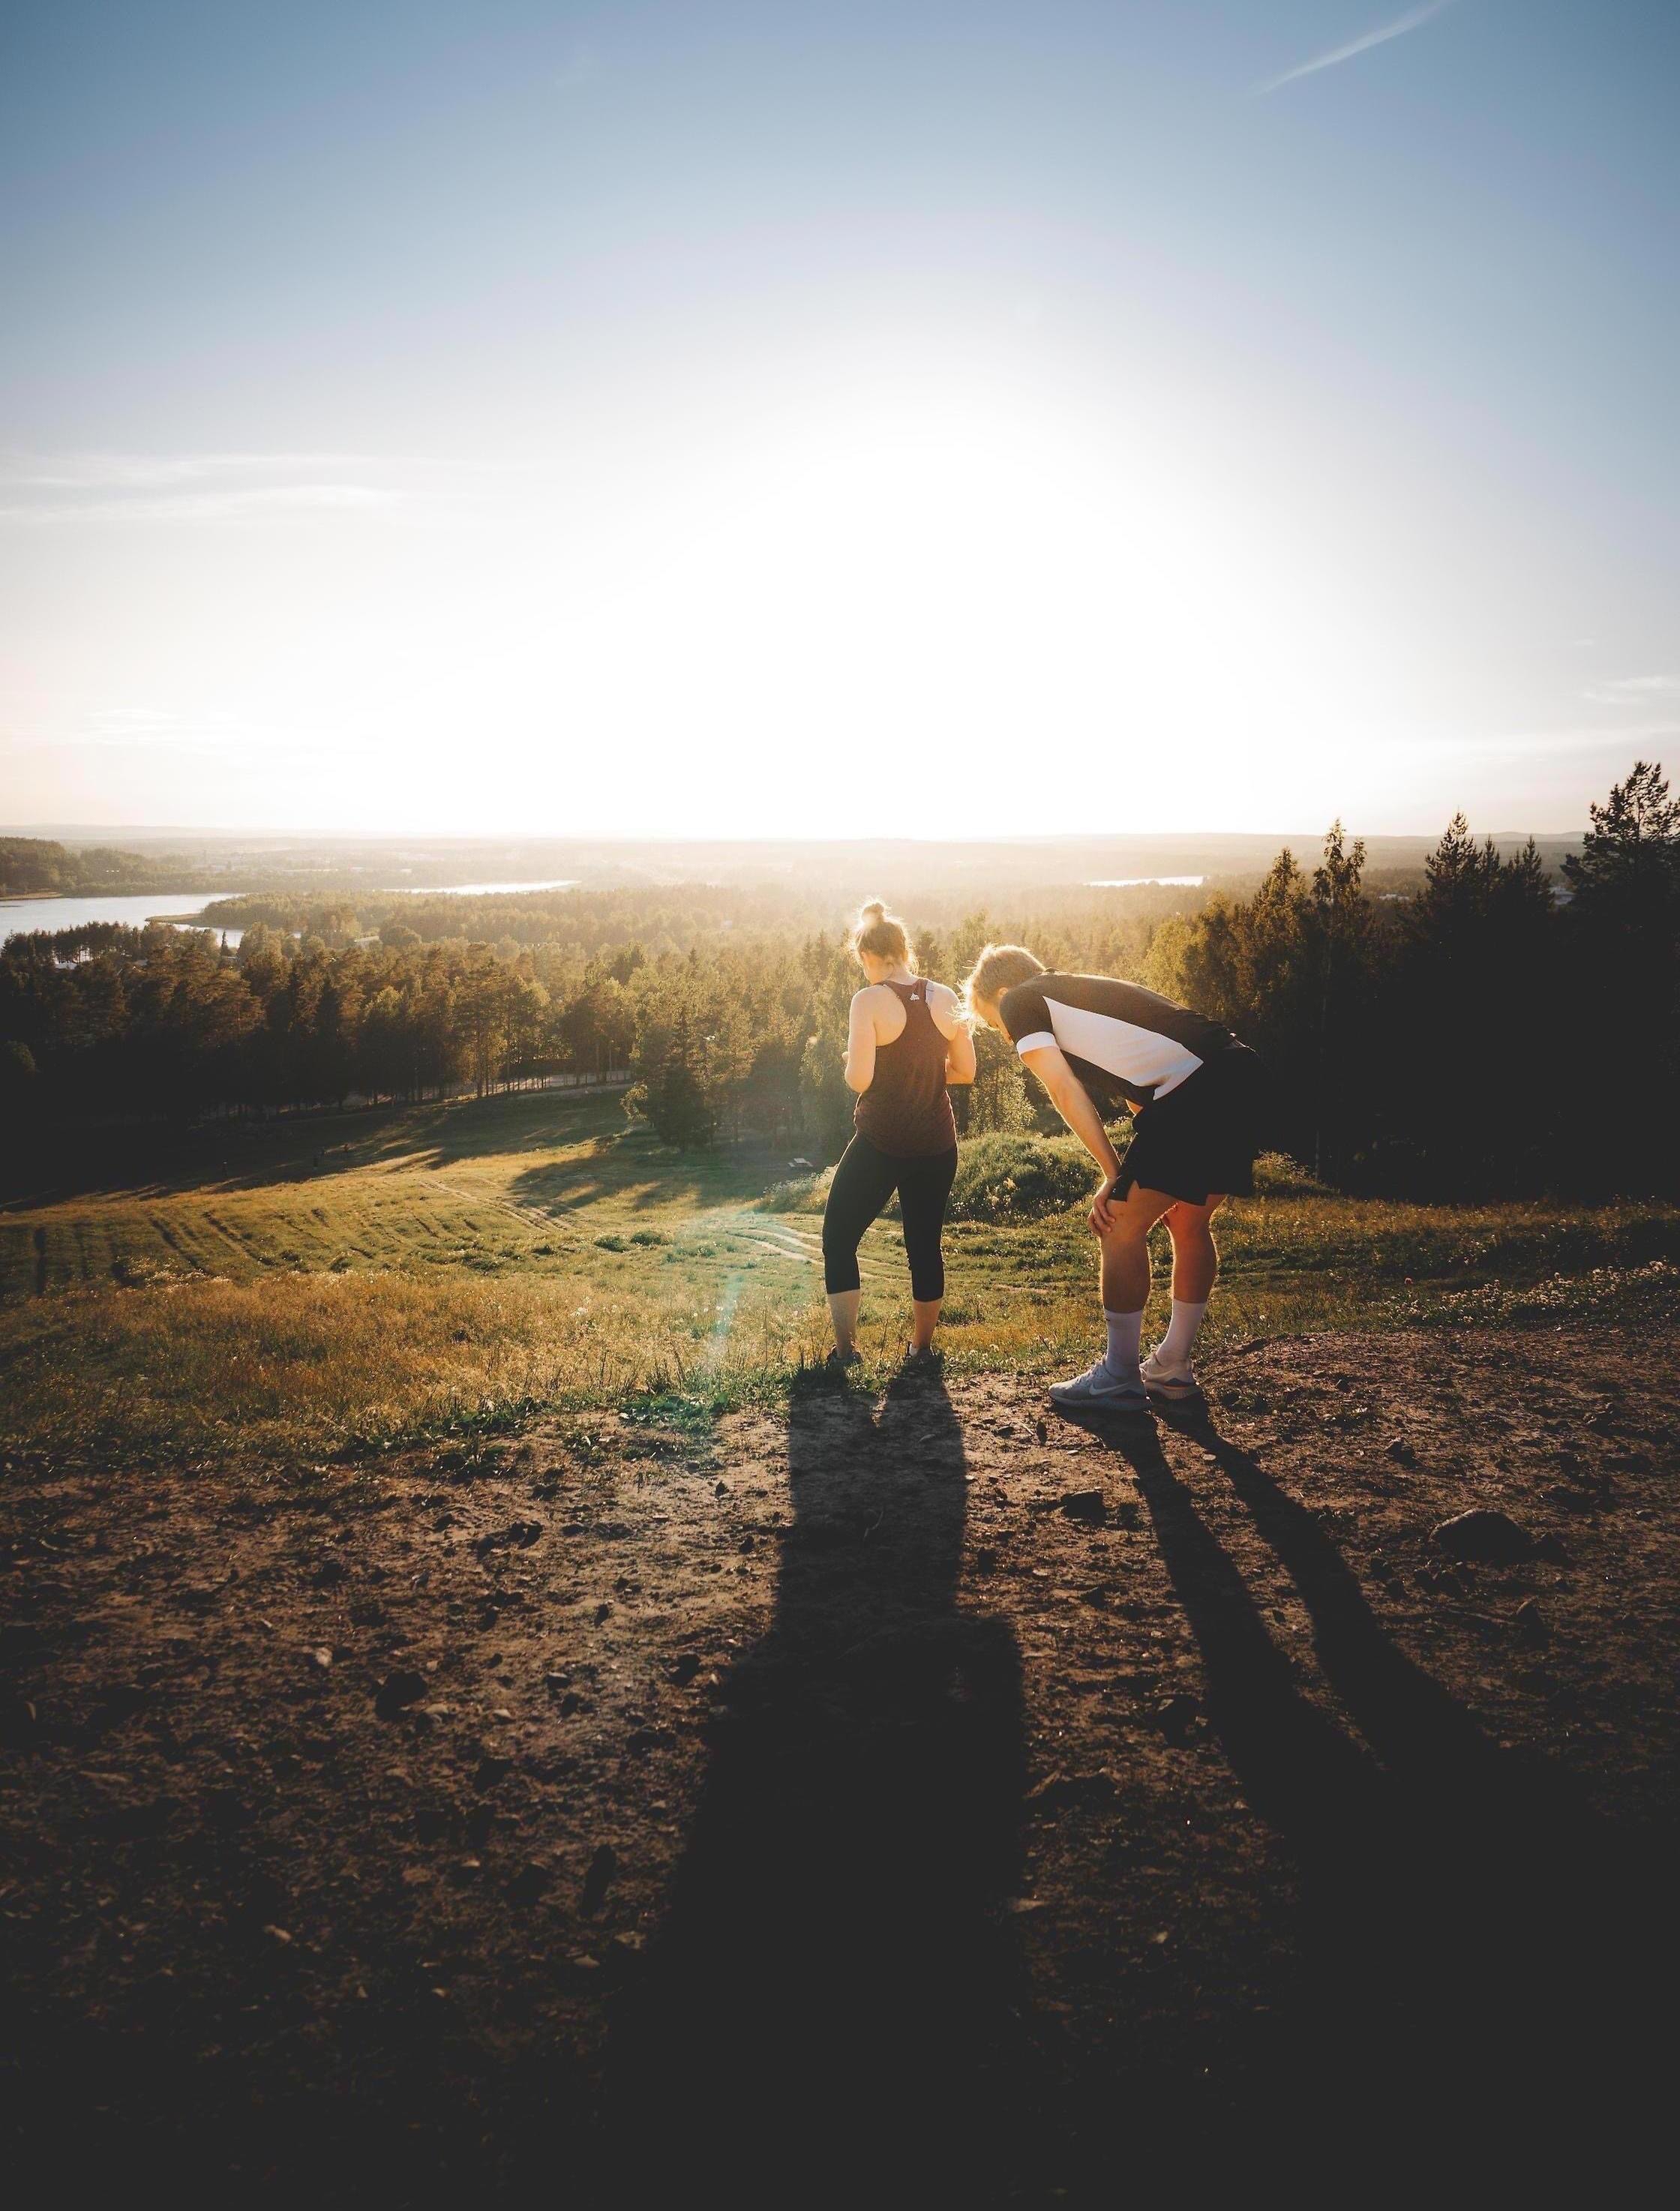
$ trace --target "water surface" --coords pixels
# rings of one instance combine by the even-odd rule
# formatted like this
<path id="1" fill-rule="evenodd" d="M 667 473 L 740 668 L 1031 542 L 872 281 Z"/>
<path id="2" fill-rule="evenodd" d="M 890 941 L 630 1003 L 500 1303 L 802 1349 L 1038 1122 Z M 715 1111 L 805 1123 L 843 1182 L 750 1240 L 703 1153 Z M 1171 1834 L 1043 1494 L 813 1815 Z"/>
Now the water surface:
<path id="1" fill-rule="evenodd" d="M 1207 880 L 1204 875 L 1197 874 L 1115 879 L 1099 879 L 1088 881 L 1086 887 L 1200 887 Z"/>
<path id="2" fill-rule="evenodd" d="M 166 918 L 178 926 L 191 927 L 213 901 L 246 894 L 232 887 L 205 894 L 203 891 L 86 896 L 48 896 L 0 900 L 0 942 L 15 935 L 36 930 L 62 931 L 95 923 L 112 923 L 139 928 L 153 918 Z M 381 897 L 400 893 L 421 896 L 476 896 L 530 893 L 571 887 L 572 879 L 553 879 L 538 881 L 479 882 L 446 887 L 384 886 L 376 890 L 343 893 L 346 904 L 353 904 L 356 896 Z M 232 927 L 219 931 L 233 947 L 240 942 L 242 930 Z"/>

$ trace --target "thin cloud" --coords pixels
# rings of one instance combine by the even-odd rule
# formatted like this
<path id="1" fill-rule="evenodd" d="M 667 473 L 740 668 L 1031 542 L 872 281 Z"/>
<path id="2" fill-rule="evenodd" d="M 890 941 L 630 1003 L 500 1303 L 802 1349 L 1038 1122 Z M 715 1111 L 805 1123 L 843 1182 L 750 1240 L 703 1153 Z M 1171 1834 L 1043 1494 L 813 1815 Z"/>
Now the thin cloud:
<path id="1" fill-rule="evenodd" d="M 230 523 L 315 513 L 368 513 L 411 506 L 428 465 L 410 459 L 339 453 L 269 453 L 128 454 L 85 451 L 52 456 L 14 454 L 0 462 L 0 523 L 55 526 L 82 522 L 143 524 Z"/>
<path id="2" fill-rule="evenodd" d="M 96 754 L 155 751 L 213 757 L 231 751 L 250 751 L 263 734 L 244 723 L 220 718 L 208 718 L 151 706 L 107 706 L 72 716 L 62 729 L 49 736 L 34 730 L 0 729 L 0 754 L 21 761 L 58 758 L 73 750 Z"/>
<path id="3" fill-rule="evenodd" d="M 68 743 L 100 749 L 150 748 L 159 747 L 194 751 L 216 748 L 251 734 L 228 724 L 195 723 L 171 711 L 143 706 L 98 708 L 67 739 Z"/>
<path id="4" fill-rule="evenodd" d="M 1393 21 L 1343 45 L 1330 50 L 1253 87 L 1252 97 L 1266 96 L 1295 82 L 1341 64 L 1365 52 L 1415 31 L 1453 4 L 1453 0 L 1428 0 L 1428 3 L 1412 9 Z"/>
<path id="5" fill-rule="evenodd" d="M 47 738 L 33 732 L 0 731 L 0 752 L 23 760 L 36 756 L 56 757 L 75 750 L 94 755 L 148 753 L 215 759 L 232 754 L 242 757 L 264 746 L 283 747 L 288 760 L 324 763 L 349 755 L 371 756 L 379 749 L 378 741 L 367 730 L 350 724 L 306 732 L 252 722 L 246 718 L 146 706 L 114 706 L 95 708 L 74 718 L 62 732 Z"/>
<path id="6" fill-rule="evenodd" d="M 1663 744 L 1680 735 L 1673 721 L 1652 720 L 1638 724 L 1580 724 L 1548 728 L 1525 727 L 1518 730 L 1441 732 L 1406 736 L 1396 741 L 1395 749 L 1413 764 L 1446 761 L 1456 766 L 1472 761 L 1520 764 L 1550 758 L 1586 758 L 1624 750 L 1628 745 Z"/>
<path id="7" fill-rule="evenodd" d="M 1586 689 L 1582 695 L 1591 703 L 1612 706 L 1643 704 L 1671 695 L 1680 695 L 1680 675 L 1661 674 L 1614 678 Z"/>
<path id="8" fill-rule="evenodd" d="M 346 483 L 306 483 L 166 496 L 0 505 L 0 522 L 58 524 L 91 521 L 127 523 L 216 523 L 313 512 L 360 512 L 387 510 L 399 504 L 401 494 L 376 487 Z"/>
<path id="9" fill-rule="evenodd" d="M 115 493 L 164 489 L 185 484 L 215 482 L 239 476 L 282 478 L 299 475 L 372 470 L 386 464 L 370 456 L 331 453 L 214 452 L 191 454 L 127 454 L 91 451 L 49 456 L 15 456 L 0 467 L 0 480 L 16 490 Z"/>

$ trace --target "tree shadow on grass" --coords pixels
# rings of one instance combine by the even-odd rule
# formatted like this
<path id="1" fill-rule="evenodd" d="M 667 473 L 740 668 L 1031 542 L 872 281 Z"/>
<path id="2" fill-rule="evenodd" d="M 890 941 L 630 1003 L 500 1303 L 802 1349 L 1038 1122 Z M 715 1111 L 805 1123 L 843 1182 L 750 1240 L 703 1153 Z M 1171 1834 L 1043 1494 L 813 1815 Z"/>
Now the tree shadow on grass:
<path id="1" fill-rule="evenodd" d="M 439 1172 L 473 1160 L 552 1152 L 615 1138 L 625 1127 L 619 1093 L 585 1089 L 409 1103 L 364 1104 L 247 1120 L 208 1120 L 183 1126 L 161 1123 L 73 1124 L 42 1133 L 26 1158 L 0 1165 L 0 1205 L 19 1211 L 78 1197 L 214 1196 L 327 1180 L 372 1166 L 394 1166 Z"/>
<path id="2" fill-rule="evenodd" d="M 1301 1869 L 1304 1978 L 1263 2086 L 1265 2130 L 1297 2141 L 1381 2143 L 1398 2160 L 1477 2147 L 1518 2163 L 1536 2151 L 1613 2155 L 1635 2135 L 1657 2051 L 1645 2025 L 1665 1995 L 1672 1932 L 1652 1840 L 1597 1817 L 1552 1765 L 1497 1744 L 1464 1706 L 1392 1642 L 1325 1528 L 1202 1410 L 1176 1409 L 1171 1425 L 1203 1449 L 1234 1491 L 1307 1607 L 1323 1673 L 1358 1738 L 1302 1695 L 1232 1558 L 1209 1529 L 1149 1423 L 1116 1424 L 1103 1438 L 1135 1473 L 1171 1579 L 1202 1651 L 1209 1717 L 1251 1804 L 1289 1843 Z"/>
<path id="3" fill-rule="evenodd" d="M 1019 1970 L 999 1905 L 1018 1881 L 1024 1761 L 1020 1652 L 1008 1627 L 958 1604 L 967 1479 L 961 1431 L 942 1384 L 923 1379 L 895 1383 L 880 1407 L 822 1376 L 795 1391 L 788 1432 L 792 1525 L 785 1540 L 773 1627 L 730 1671 L 713 1722 L 711 1768 L 649 1968 L 615 2025 L 607 2075 L 612 2160 L 629 2196 L 683 2174 L 709 2173 L 734 2201 L 989 2200 L 1033 2099 L 1025 2075 Z"/>
<path id="4" fill-rule="evenodd" d="M 755 1143 L 711 1153 L 683 1153 L 639 1141 L 622 1147 L 602 1137 L 591 1153 L 525 1168 L 512 1179 L 506 1195 L 517 1204 L 552 1211 L 572 1211 L 599 1197 L 617 1197 L 639 1212 L 677 1204 L 687 1209 L 738 1205 L 755 1200 L 783 1170 L 780 1156 Z M 415 1163 L 423 1166 L 434 1162 L 422 1159 Z"/>

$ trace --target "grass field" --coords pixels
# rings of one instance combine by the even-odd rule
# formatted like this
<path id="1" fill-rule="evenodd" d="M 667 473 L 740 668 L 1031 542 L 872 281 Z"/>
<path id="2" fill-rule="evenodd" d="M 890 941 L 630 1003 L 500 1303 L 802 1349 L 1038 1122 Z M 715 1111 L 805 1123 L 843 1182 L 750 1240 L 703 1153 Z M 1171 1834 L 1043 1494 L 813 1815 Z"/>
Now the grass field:
<path id="1" fill-rule="evenodd" d="M 540 1094 L 208 1135 L 197 1155 L 141 1184 L 51 1194 L 0 1211 L 0 1399 L 11 1445 L 100 1463 L 328 1456 L 430 1433 L 491 1434 L 538 1406 L 644 1403 L 679 1420 L 769 1393 L 826 1348 L 818 1221 L 783 1157 L 748 1147 L 677 1156 L 625 1124 L 615 1101 Z M 1676 1310 L 1680 1214 L 1666 1206 L 1435 1208 L 1289 1195 L 1232 1206 L 1222 1237 L 1226 1275 L 1209 1341 L 1434 1319 L 1577 1318 L 1603 1308 L 1651 1317 Z M 1033 1221 L 957 1221 L 949 1230 L 946 1344 L 955 1367 L 1046 1371 L 1086 1355 L 1093 1338 L 1093 1246 L 1077 1207 Z M 884 1364 L 902 1349 L 908 1300 L 895 1221 L 872 1229 L 863 1251 L 865 1352 Z"/>

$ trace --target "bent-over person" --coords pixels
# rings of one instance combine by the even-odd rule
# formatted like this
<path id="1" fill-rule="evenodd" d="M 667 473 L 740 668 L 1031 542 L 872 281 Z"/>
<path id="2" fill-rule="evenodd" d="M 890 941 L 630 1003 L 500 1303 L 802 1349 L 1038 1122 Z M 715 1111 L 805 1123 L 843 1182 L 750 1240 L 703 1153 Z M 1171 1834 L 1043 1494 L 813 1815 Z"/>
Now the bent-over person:
<path id="1" fill-rule="evenodd" d="M 1089 1216 L 1101 1246 L 1101 1286 L 1107 1348 L 1086 1372 L 1050 1388 L 1058 1408 L 1144 1412 L 1151 1395 L 1170 1402 L 1199 1395 L 1192 1355 L 1217 1275 L 1212 1217 L 1229 1195 L 1250 1195 L 1263 1106 L 1263 1069 L 1258 1057 L 1222 1025 L 1143 987 L 1113 978 L 1047 972 L 1032 951 L 1017 945 L 987 945 L 964 988 L 972 1015 L 1008 1037 L 1103 1175 Z M 1172 1316 L 1165 1336 L 1146 1358 L 1140 1357 L 1142 1328 L 1150 1287 L 1149 1233 L 1164 1221 L 1173 1245 Z M 1135 1134 L 1123 1160 L 1113 1150 L 1103 1116 L 1125 1102 L 1135 1114 Z"/>

